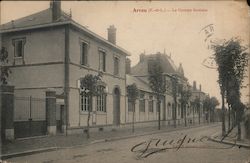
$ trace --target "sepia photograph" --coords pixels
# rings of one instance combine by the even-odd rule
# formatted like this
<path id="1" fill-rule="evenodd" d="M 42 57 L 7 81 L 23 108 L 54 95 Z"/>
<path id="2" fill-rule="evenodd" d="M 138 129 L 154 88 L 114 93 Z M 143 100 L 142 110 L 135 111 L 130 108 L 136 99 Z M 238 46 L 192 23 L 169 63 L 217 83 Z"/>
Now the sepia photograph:
<path id="1" fill-rule="evenodd" d="M 190 0 L 170 1 L 78 1 L 49 0 L 45 1 L 0 1 L 0 149 L 0 163 L 126 163 L 250 163 L 250 68 L 249 64 L 250 52 L 250 9 L 249 2 L 245 0 L 226 0 L 216 1 Z"/>

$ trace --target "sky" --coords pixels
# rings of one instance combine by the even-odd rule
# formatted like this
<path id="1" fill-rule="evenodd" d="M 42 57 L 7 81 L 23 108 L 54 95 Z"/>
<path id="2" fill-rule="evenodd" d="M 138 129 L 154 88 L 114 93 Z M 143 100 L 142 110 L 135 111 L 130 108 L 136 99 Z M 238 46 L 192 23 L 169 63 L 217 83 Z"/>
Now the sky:
<path id="1" fill-rule="evenodd" d="M 132 62 L 132 66 L 138 63 L 140 54 L 144 52 L 150 54 L 165 51 L 167 55 L 171 55 L 172 59 L 177 66 L 182 63 L 185 75 L 188 79 L 191 85 L 195 79 L 196 83 L 202 85 L 202 90 L 211 96 L 215 96 L 220 101 L 220 93 L 217 81 L 218 77 L 215 64 L 211 65 L 209 58 L 213 55 L 213 51 L 208 48 L 211 41 L 225 39 L 229 39 L 233 37 L 239 37 L 243 40 L 243 44 L 249 47 L 250 37 L 250 11 L 245 1 L 151 1 L 130 1 L 110 2 L 76 1 L 72 2 L 68 1 L 62 1 L 62 9 L 69 13 L 71 9 L 73 19 L 90 30 L 107 39 L 107 29 L 110 25 L 114 25 L 117 29 L 117 45 L 125 49 L 131 53 L 130 58 Z M 37 2 L 33 1 L 17 1 L 13 2 L 9 1 L 1 2 L 1 24 L 32 14 L 45 9 L 49 7 L 49 1 L 41 1 Z M 249 87 L 242 91 L 242 99 L 244 102 L 248 101 Z M 246 77 L 244 85 L 248 85 L 249 81 Z M 210 33 L 210 37 L 206 38 Z"/>

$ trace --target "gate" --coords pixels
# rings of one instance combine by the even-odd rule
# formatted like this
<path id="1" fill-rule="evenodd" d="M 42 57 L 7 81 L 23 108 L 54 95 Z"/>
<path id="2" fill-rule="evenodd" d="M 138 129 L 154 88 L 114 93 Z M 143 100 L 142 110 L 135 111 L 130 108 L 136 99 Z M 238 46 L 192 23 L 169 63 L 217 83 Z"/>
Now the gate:
<path id="1" fill-rule="evenodd" d="M 46 135 L 47 131 L 46 118 L 46 102 L 45 98 L 35 98 L 31 96 L 29 97 L 16 97 L 15 95 L 14 102 L 14 122 L 15 138 L 20 138 L 37 136 Z"/>

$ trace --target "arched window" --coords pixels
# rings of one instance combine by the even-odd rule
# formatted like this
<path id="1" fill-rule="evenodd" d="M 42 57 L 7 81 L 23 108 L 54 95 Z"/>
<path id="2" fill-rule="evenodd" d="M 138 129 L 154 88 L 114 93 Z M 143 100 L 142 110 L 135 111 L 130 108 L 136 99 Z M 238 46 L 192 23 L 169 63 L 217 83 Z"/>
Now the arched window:
<path id="1" fill-rule="evenodd" d="M 140 92 L 139 101 L 139 108 L 140 112 L 145 112 L 145 96 L 143 92 Z"/>
<path id="2" fill-rule="evenodd" d="M 168 103 L 167 107 L 168 113 L 169 118 L 171 114 L 171 105 L 172 104 Z"/>
<path id="3" fill-rule="evenodd" d="M 89 111 L 90 101 L 88 96 L 85 95 L 87 94 L 81 93 L 80 95 L 81 107 L 81 111 L 84 112 Z"/>
<path id="4" fill-rule="evenodd" d="M 97 111 L 106 112 L 106 97 L 107 95 L 105 91 L 105 86 L 101 85 L 96 89 L 98 89 L 98 93 L 96 97 L 97 103 Z"/>
<path id="5" fill-rule="evenodd" d="M 151 95 L 150 94 L 148 104 L 148 108 L 149 112 L 153 112 L 153 96 Z"/>

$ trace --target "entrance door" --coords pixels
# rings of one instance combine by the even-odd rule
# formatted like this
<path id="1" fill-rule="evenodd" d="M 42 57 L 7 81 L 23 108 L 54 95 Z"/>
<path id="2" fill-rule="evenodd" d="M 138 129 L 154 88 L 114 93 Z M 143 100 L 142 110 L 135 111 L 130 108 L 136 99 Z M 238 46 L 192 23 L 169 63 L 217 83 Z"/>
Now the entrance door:
<path id="1" fill-rule="evenodd" d="M 115 88 L 113 94 L 113 124 L 115 125 L 119 125 L 120 123 L 120 92 L 118 88 Z"/>
<path id="2" fill-rule="evenodd" d="M 63 132 L 62 125 L 63 121 L 62 123 L 63 117 L 64 105 L 59 105 L 57 108 L 56 115 L 57 127 L 57 131 L 58 133 L 62 133 Z"/>

